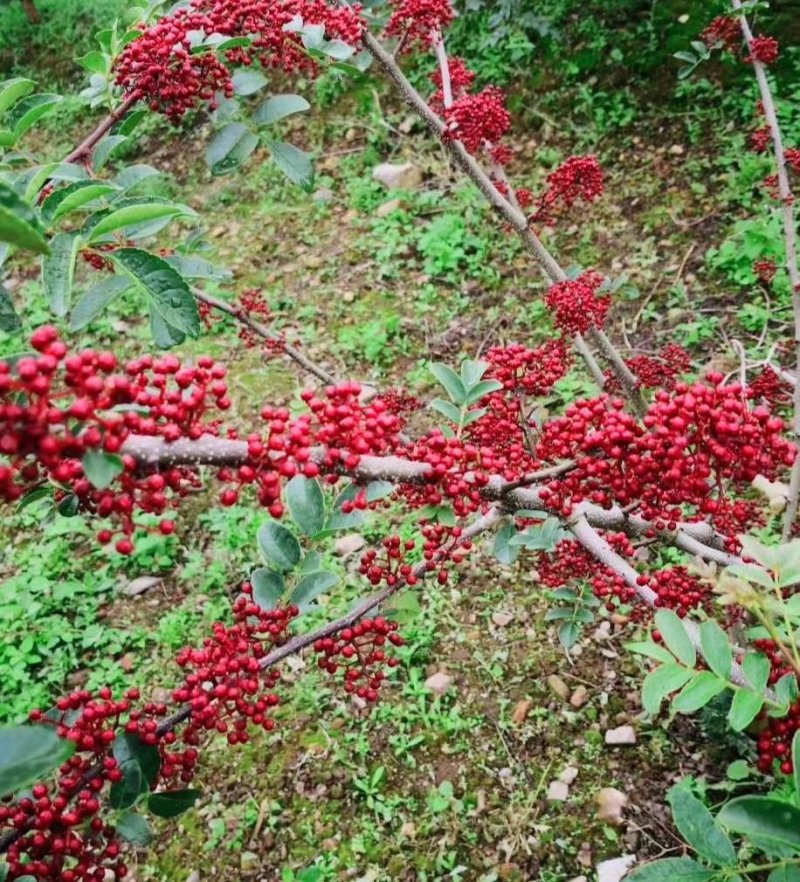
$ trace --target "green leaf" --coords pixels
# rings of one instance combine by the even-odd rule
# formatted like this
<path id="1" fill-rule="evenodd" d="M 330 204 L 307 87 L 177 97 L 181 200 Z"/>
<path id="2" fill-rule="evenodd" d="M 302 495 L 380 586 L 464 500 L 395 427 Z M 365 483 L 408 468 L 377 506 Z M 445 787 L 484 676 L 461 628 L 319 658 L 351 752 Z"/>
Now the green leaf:
<path id="1" fill-rule="evenodd" d="M 112 784 L 109 796 L 112 807 L 118 809 L 126 809 L 135 805 L 141 795 L 148 790 L 140 764 L 135 760 L 131 760 L 118 764 L 123 776 L 121 780 Z"/>
<path id="2" fill-rule="evenodd" d="M 121 457 L 101 451 L 90 450 L 82 457 L 82 465 L 86 477 L 95 488 L 102 490 L 110 486 L 113 482 L 124 470 L 124 465 Z"/>
<path id="3" fill-rule="evenodd" d="M 500 527 L 495 535 L 494 544 L 494 553 L 499 562 L 506 566 L 510 566 L 514 564 L 518 558 L 520 551 L 520 547 L 511 545 L 509 541 L 512 537 L 516 535 L 517 530 L 513 523 L 507 523 Z"/>
<path id="4" fill-rule="evenodd" d="M 729 724 L 734 731 L 742 731 L 750 724 L 760 711 L 764 703 L 764 697 L 744 689 L 739 689 L 735 694 L 728 715 Z"/>
<path id="5" fill-rule="evenodd" d="M 317 597 L 326 592 L 340 581 L 340 577 L 335 573 L 328 571 L 321 571 L 306 575 L 301 578 L 292 592 L 289 602 L 299 607 L 301 612 L 307 612 Z"/>
<path id="6" fill-rule="evenodd" d="M 0 243 L 6 242 L 23 249 L 31 250 L 40 254 L 47 254 L 49 250 L 49 245 L 39 228 L 38 221 L 35 214 L 29 205 L 22 200 L 14 191 L 5 184 L 0 181 Z"/>
<path id="7" fill-rule="evenodd" d="M 124 292 L 132 286 L 128 277 L 111 276 L 99 282 L 89 289 L 78 301 L 71 312 L 69 326 L 71 331 L 77 331 L 81 330 L 91 323 L 102 311 Z"/>
<path id="8" fill-rule="evenodd" d="M 16 106 L 9 122 L 13 128 L 15 137 L 18 141 L 33 125 L 50 112 L 63 101 L 63 97 L 57 94 L 44 93 L 28 96 Z"/>
<path id="9" fill-rule="evenodd" d="M 466 402 L 466 389 L 460 377 L 446 364 L 439 362 L 434 362 L 429 365 L 429 369 L 436 379 L 445 389 L 453 402 L 462 407 Z"/>
<path id="10" fill-rule="evenodd" d="M 687 857 L 661 859 L 636 868 L 625 876 L 625 882 L 709 882 L 717 878 L 715 872 L 706 868 L 697 862 Z"/>
<path id="11" fill-rule="evenodd" d="M 488 363 L 483 361 L 466 359 L 462 363 L 460 369 L 460 378 L 465 390 L 471 390 L 475 385 L 480 383 L 489 366 Z"/>
<path id="12" fill-rule="evenodd" d="M 201 791 L 197 789 L 186 789 L 182 790 L 152 793 L 148 799 L 148 809 L 154 814 L 160 817 L 171 818 L 178 816 L 192 807 L 201 795 Z"/>
<path id="13" fill-rule="evenodd" d="M 43 777 L 66 761 L 74 752 L 76 746 L 73 742 L 60 738 L 51 728 L 41 725 L 22 725 L 0 729 L 0 796 L 10 795 Z"/>
<path id="14" fill-rule="evenodd" d="M 248 159 L 258 145 L 258 137 L 243 124 L 239 122 L 231 122 L 216 133 L 207 147 L 206 154 L 207 163 L 213 175 L 217 176 L 225 174 L 238 168 Z"/>
<path id="15" fill-rule="evenodd" d="M 98 50 L 92 50 L 83 56 L 77 59 L 79 65 L 90 73 L 107 74 L 109 61 L 107 56 L 102 52 Z"/>
<path id="16" fill-rule="evenodd" d="M 693 675 L 693 671 L 673 663 L 663 665 L 650 672 L 644 680 L 642 690 L 642 703 L 646 712 L 651 715 L 655 715 L 659 712 L 662 701 L 671 693 L 681 688 Z"/>
<path id="17" fill-rule="evenodd" d="M 121 248 L 108 254 L 145 292 L 155 309 L 167 324 L 193 338 L 199 336 L 201 327 L 196 299 L 184 279 L 162 258 L 139 249 L 129 248 Z"/>
<path id="18" fill-rule="evenodd" d="M 643 641 L 639 642 L 632 642 L 625 644 L 625 648 L 634 653 L 645 656 L 664 663 L 670 664 L 674 663 L 674 656 L 665 648 L 651 641 Z"/>
<path id="19" fill-rule="evenodd" d="M 730 839 L 708 809 L 689 789 L 685 784 L 681 783 L 671 788 L 668 793 L 667 799 L 671 806 L 675 825 L 687 842 L 700 856 L 710 863 L 717 866 L 734 866 L 736 862 L 736 851 Z"/>
<path id="20" fill-rule="evenodd" d="M 42 280 L 46 297 L 51 308 L 55 315 L 61 317 L 65 316 L 69 308 L 72 290 L 75 263 L 78 251 L 82 244 L 82 237 L 76 233 L 58 233 L 52 240 L 50 246 L 50 254 L 44 257 L 42 263 Z"/>
<path id="21" fill-rule="evenodd" d="M 774 583 L 768 572 L 761 567 L 753 564 L 736 564 L 726 567 L 726 572 L 736 576 L 742 579 L 762 586 L 772 590 Z"/>
<path id="22" fill-rule="evenodd" d="M 699 631 L 703 655 L 710 669 L 720 677 L 727 679 L 730 674 L 732 659 L 732 649 L 726 633 L 714 620 L 707 620 L 699 625 Z"/>
<path id="23" fill-rule="evenodd" d="M 460 425 L 462 417 L 462 411 L 456 405 L 439 398 L 431 400 L 431 407 L 443 415 L 456 426 Z"/>
<path id="24" fill-rule="evenodd" d="M 278 94 L 270 97 L 257 108 L 253 115 L 254 122 L 259 125 L 270 125 L 288 116 L 309 110 L 311 106 L 308 101 L 299 95 L 291 94 Z"/>
<path id="25" fill-rule="evenodd" d="M 169 349 L 184 342 L 186 338 L 185 334 L 165 321 L 157 311 L 151 302 L 149 312 L 151 332 L 154 341 L 157 347 L 163 349 Z"/>
<path id="26" fill-rule="evenodd" d="M 102 139 L 96 146 L 92 153 L 92 167 L 95 172 L 99 172 L 105 165 L 115 150 L 124 143 L 129 140 L 127 136 L 122 134 L 111 134 Z"/>
<path id="27" fill-rule="evenodd" d="M 187 217 L 195 216 L 193 212 L 186 206 L 175 203 L 164 203 L 148 201 L 144 201 L 113 210 L 101 218 L 92 228 L 88 238 L 89 242 L 95 242 L 111 233 L 125 230 L 136 225 L 164 218 L 172 218 L 180 216 Z"/>
<path id="28" fill-rule="evenodd" d="M 771 666 L 769 660 L 765 655 L 759 653 L 751 652 L 745 656 L 742 665 L 743 671 L 748 680 L 753 692 L 762 692 L 766 689 L 771 671 Z"/>
<path id="29" fill-rule="evenodd" d="M 62 217 L 83 206 L 103 196 L 116 192 L 118 188 L 114 185 L 109 183 L 90 180 L 81 180 L 60 188 L 48 196 L 44 201 L 41 209 L 42 217 L 45 223 L 50 225 Z"/>
<path id="30" fill-rule="evenodd" d="M 17 313 L 12 298 L 4 286 L 0 283 L 0 330 L 6 333 L 14 333 L 18 331 L 22 328 L 22 323 Z"/>
<path id="31" fill-rule="evenodd" d="M 124 811 L 118 817 L 115 825 L 117 832 L 124 840 L 137 847 L 145 847 L 150 844 L 153 838 L 153 832 L 147 820 L 136 812 L 132 811 Z"/>
<path id="32" fill-rule="evenodd" d="M 113 179 L 115 184 L 119 187 L 122 193 L 129 191 L 143 181 L 162 174 L 155 168 L 146 164 L 135 164 L 137 165 L 128 166 L 120 170 Z"/>
<path id="33" fill-rule="evenodd" d="M 283 578 L 279 573 L 267 568 L 261 567 L 256 569 L 251 573 L 250 578 L 253 590 L 253 600 L 263 609 L 268 611 L 274 609 L 278 604 L 283 596 L 285 589 L 285 583 Z"/>
<path id="34" fill-rule="evenodd" d="M 682 663 L 691 667 L 695 666 L 696 656 L 695 649 L 681 619 L 671 610 L 660 610 L 655 615 L 655 626 L 660 631 L 665 644 Z"/>
<path id="35" fill-rule="evenodd" d="M 314 170 L 312 155 L 288 143 L 274 140 L 267 140 L 266 145 L 277 165 L 290 181 L 309 191 L 313 184 Z"/>
<path id="36" fill-rule="evenodd" d="M 18 77 L 0 83 L 0 115 L 32 91 L 35 85 L 34 81 L 26 78 Z"/>
<path id="37" fill-rule="evenodd" d="M 800 729 L 794 733 L 792 742 L 791 755 L 793 767 L 793 779 L 796 796 L 800 796 Z"/>
<path id="38" fill-rule="evenodd" d="M 300 545 L 291 531 L 274 520 L 267 520 L 258 531 L 258 543 L 267 562 L 275 565 L 280 571 L 287 572 L 293 569 L 300 561 L 302 554 Z"/>
<path id="39" fill-rule="evenodd" d="M 466 404 L 470 405 L 475 404 L 487 395 L 503 388 L 502 383 L 496 380 L 484 380 L 468 388 Z"/>
<path id="40" fill-rule="evenodd" d="M 726 771 L 726 777 L 732 781 L 741 781 L 747 779 L 751 774 L 751 770 L 746 760 L 739 759 L 729 764 Z"/>
<path id="41" fill-rule="evenodd" d="M 672 702 L 672 706 L 675 711 L 686 714 L 693 713 L 703 707 L 715 697 L 727 688 L 727 681 L 708 671 L 702 671 L 694 675 Z"/>
<path id="42" fill-rule="evenodd" d="M 233 75 L 232 80 L 235 94 L 241 96 L 248 96 L 254 94 L 268 84 L 267 78 L 257 70 L 246 69 L 236 71 Z"/>
<path id="43" fill-rule="evenodd" d="M 133 760 L 140 765 L 145 782 L 150 788 L 154 785 L 160 768 L 161 762 L 159 751 L 157 747 L 144 744 L 135 734 L 123 733 L 114 740 L 112 747 L 112 752 L 114 757 L 120 765 Z"/>
<path id="44" fill-rule="evenodd" d="M 753 796 L 744 796 L 732 800 L 724 805 L 717 816 L 718 822 L 733 832 L 750 837 L 756 837 L 759 841 L 774 845 L 787 845 L 800 850 L 800 809 L 790 804 L 771 797 Z"/>
<path id="45" fill-rule="evenodd" d="M 580 635 L 580 628 L 576 622 L 569 621 L 562 624 L 558 630 L 558 639 L 561 645 L 567 650 L 574 646 Z"/>
<path id="46" fill-rule="evenodd" d="M 288 506 L 292 519 L 304 535 L 313 536 L 323 528 L 325 523 L 325 508 L 323 492 L 318 481 L 301 475 L 296 475 L 286 485 L 284 489 L 284 498 Z"/>
<path id="47" fill-rule="evenodd" d="M 767 882 L 800 882 L 800 866 L 788 864 L 774 869 L 767 878 Z"/>
<path id="48" fill-rule="evenodd" d="M 53 489 L 52 485 L 47 484 L 35 488 L 27 493 L 20 500 L 18 504 L 18 510 L 22 510 L 30 506 L 43 499 L 48 499 L 52 505 L 53 495 Z"/>

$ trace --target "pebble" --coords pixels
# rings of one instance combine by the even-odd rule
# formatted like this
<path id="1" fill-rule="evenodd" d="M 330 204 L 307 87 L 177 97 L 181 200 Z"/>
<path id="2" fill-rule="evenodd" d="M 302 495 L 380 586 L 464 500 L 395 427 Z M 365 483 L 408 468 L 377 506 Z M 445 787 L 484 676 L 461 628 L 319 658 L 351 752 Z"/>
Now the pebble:
<path id="1" fill-rule="evenodd" d="M 141 576 L 129 582 L 123 589 L 123 593 L 131 597 L 139 596 L 161 584 L 163 580 L 159 577 L 153 576 Z"/>
<path id="2" fill-rule="evenodd" d="M 380 218 L 384 218 L 393 213 L 401 209 L 403 204 L 401 199 L 391 199 L 379 205 L 375 211 L 376 216 Z"/>
<path id="3" fill-rule="evenodd" d="M 425 682 L 425 687 L 430 691 L 438 695 L 443 695 L 450 689 L 453 684 L 453 678 L 447 673 L 439 671 L 429 676 Z"/>
<path id="4" fill-rule="evenodd" d="M 411 162 L 402 164 L 382 163 L 374 168 L 372 174 L 373 179 L 381 183 L 389 190 L 399 189 L 410 190 L 419 186 L 422 180 L 422 173 L 420 168 Z"/>
<path id="5" fill-rule="evenodd" d="M 570 705 L 576 708 L 581 708 L 588 700 L 588 691 L 584 685 L 580 685 L 575 690 L 570 698 Z"/>
<path id="6" fill-rule="evenodd" d="M 525 721 L 533 705 L 532 700 L 521 700 L 516 705 L 512 714 L 512 720 L 515 724 L 520 725 Z"/>
<path id="7" fill-rule="evenodd" d="M 343 556 L 354 553 L 365 547 L 366 541 L 362 535 L 355 533 L 351 533 L 343 536 L 337 539 L 334 546 L 334 553 L 339 556 Z"/>
<path id="8" fill-rule="evenodd" d="M 570 692 L 568 687 L 561 677 L 557 675 L 550 675 L 547 679 L 547 684 L 550 689 L 556 696 L 565 701 L 569 699 Z"/>
<path id="9" fill-rule="evenodd" d="M 575 780 L 579 773 L 578 767 L 568 766 L 563 770 L 559 776 L 559 780 L 567 785 L 571 785 Z"/>
<path id="10" fill-rule="evenodd" d="M 558 780 L 551 782 L 548 789 L 547 797 L 548 801 L 566 801 L 569 795 L 569 786 L 565 782 Z"/>
<path id="11" fill-rule="evenodd" d="M 597 793 L 596 800 L 598 807 L 597 816 L 599 820 L 606 821 L 615 825 L 620 824 L 623 819 L 623 811 L 627 806 L 629 801 L 627 795 L 618 789 L 611 787 L 604 787 Z"/>
<path id="12" fill-rule="evenodd" d="M 499 627 L 506 627 L 513 621 L 514 617 L 513 613 L 506 611 L 497 611 L 492 614 L 492 622 Z"/>
<path id="13" fill-rule="evenodd" d="M 605 743 L 608 745 L 614 745 L 618 746 L 633 745 L 637 743 L 636 733 L 633 727 L 629 725 L 623 725 L 605 732 Z"/>
<path id="14" fill-rule="evenodd" d="M 620 882 L 630 868 L 636 861 L 636 855 L 625 855 L 620 857 L 598 863 L 596 867 L 598 882 Z"/>

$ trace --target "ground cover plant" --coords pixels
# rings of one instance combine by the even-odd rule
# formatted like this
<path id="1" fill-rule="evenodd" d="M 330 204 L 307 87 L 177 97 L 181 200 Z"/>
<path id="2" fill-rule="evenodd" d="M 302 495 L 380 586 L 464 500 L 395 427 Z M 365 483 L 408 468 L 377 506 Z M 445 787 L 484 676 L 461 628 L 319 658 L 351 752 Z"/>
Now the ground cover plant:
<path id="1" fill-rule="evenodd" d="M 148 866 L 147 845 L 164 856 L 197 814 L 210 819 L 207 847 L 238 872 L 270 878 L 340 878 L 370 849 L 356 841 L 336 860 L 336 838 L 294 861 L 284 845 L 336 829 L 306 809 L 282 824 L 284 790 L 306 786 L 300 760 L 280 770 L 269 796 L 243 807 L 239 834 L 216 814 L 203 784 L 205 761 L 243 771 L 288 742 L 304 714 L 326 735 L 302 746 L 325 760 L 359 761 L 350 785 L 371 825 L 362 836 L 391 841 L 369 878 L 569 878 L 565 865 L 541 861 L 551 841 L 587 867 L 585 849 L 540 822 L 537 806 L 551 769 L 529 784 L 533 802 L 494 816 L 508 859 L 487 867 L 448 847 L 461 818 L 481 813 L 490 789 L 496 814 L 508 773 L 456 796 L 454 769 L 434 777 L 424 799 L 432 837 L 445 842 L 424 870 L 393 861 L 417 835 L 413 823 L 388 836 L 397 818 L 415 816 L 421 796 L 387 793 L 385 764 L 364 765 L 375 739 L 385 739 L 408 768 L 432 731 L 463 752 L 479 720 L 446 703 L 453 678 L 436 667 L 450 650 L 450 669 L 479 664 L 478 697 L 526 668 L 524 656 L 550 624 L 564 671 L 593 675 L 583 644 L 591 628 L 627 627 L 626 649 L 638 658 L 644 718 L 656 719 L 669 699 L 668 741 L 681 739 L 680 716 L 699 714 L 732 759 L 724 784 L 708 785 L 706 767 L 668 789 L 672 826 L 653 836 L 642 860 L 622 856 L 615 879 L 794 879 L 800 872 L 800 716 L 797 620 L 800 393 L 800 297 L 792 181 L 800 171 L 796 109 L 775 100 L 781 52 L 763 5 L 732 2 L 677 51 L 677 76 L 687 80 L 719 57 L 756 84 L 749 127 L 735 135 L 727 201 L 749 212 L 707 258 L 707 268 L 754 295 L 742 305 L 730 297 L 707 320 L 681 282 L 694 245 L 678 266 L 670 296 L 681 321 L 662 327 L 638 350 L 632 338 L 656 291 L 643 298 L 624 275 L 605 272 L 614 236 L 593 245 L 592 213 L 612 195 L 613 174 L 593 151 L 556 158 L 539 180 L 511 181 L 538 145 L 517 143 L 505 93 L 446 48 L 456 11 L 444 0 L 408 0 L 369 10 L 321 2 L 202 1 L 168 8 L 157 2 L 104 31 L 80 63 L 89 76 L 78 105 L 54 92 L 38 92 L 24 70 L 2 85 L 0 246 L 9 284 L 0 291 L 8 354 L 0 366 L 0 492 L 23 536 L 38 528 L 57 540 L 44 564 L 13 554 L 39 581 L 11 583 L 4 619 L 29 616 L 34 632 L 4 648 L 6 717 L 30 720 L 0 732 L 0 872 L 8 879 L 170 877 L 188 867 Z M 259 265 L 272 244 L 228 227 L 206 234 L 202 216 L 229 205 L 233 223 L 250 187 L 278 193 L 262 214 L 269 225 L 297 207 L 296 241 L 279 240 L 279 250 L 303 256 L 324 222 L 333 191 L 318 184 L 298 119 L 315 112 L 294 83 L 324 104 L 355 100 L 379 156 L 388 129 L 375 85 L 382 78 L 411 109 L 402 126 L 432 140 L 472 189 L 415 196 L 420 170 L 398 163 L 347 179 L 351 209 L 375 211 L 364 237 L 372 280 L 396 286 L 426 328 L 442 314 L 466 323 L 484 291 L 503 292 L 473 353 L 441 337 L 443 353 L 398 385 L 384 382 L 395 361 L 415 359 L 400 302 L 341 299 L 338 328 L 269 285 L 296 272 L 300 286 L 358 280 L 359 249 L 298 267 L 278 261 L 272 283 Z M 199 129 L 209 134 L 204 152 L 211 179 L 194 208 L 135 153 L 141 140 L 188 142 Z M 117 577 L 173 571 L 179 558 L 183 569 L 157 629 L 109 627 Z M 494 724 L 511 763 L 527 772 L 506 741 L 506 727 L 548 717 L 549 709 L 529 699 Z M 532 612 L 521 659 L 503 642 L 511 600 Z M 627 796 L 600 790 L 602 831 L 612 846 Z M 480 642 L 468 661 L 456 639 L 439 641 L 427 613 L 458 633 L 462 617 Z M 103 112 L 63 151 L 59 122 L 83 123 L 81 106 Z M 336 750 L 319 697 L 338 714 L 356 719 Z M 480 579 L 487 554 L 513 573 L 500 590 Z M 709 365 L 708 341 L 719 327 L 735 360 Z M 554 670 L 547 687 L 577 710 L 586 702 Z M 546 791 L 550 803 L 563 800 L 580 769 L 570 765 Z M 213 238 L 225 238 L 240 279 L 210 259 Z M 264 362 L 291 364 L 304 379 L 296 388 L 283 368 L 264 392 Z M 613 727 L 604 713 L 605 744 L 630 744 L 632 726 Z M 514 266 L 515 298 L 506 299 L 495 253 Z M 191 533 L 195 523 L 226 550 L 227 567 Z M 342 370 L 353 357 L 374 370 L 368 384 Z M 567 254 L 577 239 L 586 264 L 561 263 L 552 242 Z M 266 828 L 277 856 L 262 858 L 257 844 Z M 613 101 L 614 127 L 634 118 Z M 401 713 L 391 711 L 401 692 L 414 701 Z M 497 224 L 492 238 L 475 230 L 476 221 Z M 331 778 L 312 802 L 337 795 Z M 732 326 L 751 334 L 748 344 L 727 335 Z M 397 200 L 380 196 L 388 176 Z M 59 603 L 73 608 L 64 630 Z M 73 688 L 48 704 L 59 683 Z M 334 223 L 327 248 L 340 248 Z M 588 762 L 597 741 L 583 739 Z"/>

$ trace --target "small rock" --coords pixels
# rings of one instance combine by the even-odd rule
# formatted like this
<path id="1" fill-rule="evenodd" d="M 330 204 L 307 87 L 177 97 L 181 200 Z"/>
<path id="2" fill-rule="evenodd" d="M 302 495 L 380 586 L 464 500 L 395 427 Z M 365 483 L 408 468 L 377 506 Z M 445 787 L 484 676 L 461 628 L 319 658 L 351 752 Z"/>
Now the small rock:
<path id="1" fill-rule="evenodd" d="M 563 770 L 559 776 L 559 780 L 567 785 L 571 785 L 575 780 L 579 773 L 578 767 L 568 766 Z"/>
<path id="2" fill-rule="evenodd" d="M 548 789 L 547 797 L 548 801 L 565 801 L 569 795 L 569 786 L 565 782 L 558 780 L 551 782 Z"/>
<path id="3" fill-rule="evenodd" d="M 400 831 L 400 835 L 413 840 L 416 836 L 416 829 L 415 825 L 411 822 L 405 822 L 401 827 Z"/>
<path id="4" fill-rule="evenodd" d="M 633 727 L 629 725 L 623 725 L 605 732 L 605 743 L 608 745 L 616 745 L 618 746 L 633 745 L 637 743 L 636 733 Z"/>
<path id="5" fill-rule="evenodd" d="M 507 611 L 498 611 L 492 614 L 492 622 L 499 627 L 506 627 L 514 620 L 514 614 Z"/>
<path id="6" fill-rule="evenodd" d="M 532 700 L 521 700 L 516 705 L 512 714 L 512 720 L 515 724 L 520 725 L 525 721 L 533 705 Z"/>
<path id="7" fill-rule="evenodd" d="M 588 691 L 584 685 L 580 685 L 575 690 L 569 700 L 572 707 L 579 708 L 585 705 L 588 700 Z"/>
<path id="8" fill-rule="evenodd" d="M 672 155 L 679 156 L 684 155 L 685 151 L 685 146 L 678 144 L 674 144 L 669 149 L 669 153 Z"/>
<path id="9" fill-rule="evenodd" d="M 384 218 L 402 208 L 403 204 L 402 200 L 398 199 L 391 199 L 379 205 L 375 211 L 376 216 L 380 218 Z"/>
<path id="10" fill-rule="evenodd" d="M 570 694 L 569 689 L 565 682 L 557 675 L 550 675 L 547 679 L 548 686 L 553 693 L 562 700 L 567 701 Z"/>
<path id="11" fill-rule="evenodd" d="M 253 870 L 257 868 L 259 864 L 259 859 L 258 855 L 250 851 L 243 851 L 240 855 L 240 868 L 243 870 Z"/>
<path id="12" fill-rule="evenodd" d="M 334 199 L 334 194 L 332 190 L 326 187 L 321 187 L 312 194 L 312 201 L 319 203 L 327 203 Z"/>
<path id="13" fill-rule="evenodd" d="M 139 596 L 159 585 L 163 581 L 160 577 L 150 576 L 141 576 L 128 583 L 123 589 L 123 593 L 131 597 Z"/>
<path id="14" fill-rule="evenodd" d="M 586 876 L 582 875 L 574 877 L 567 881 L 570 882 L 588 882 L 588 880 Z"/>
<path id="15" fill-rule="evenodd" d="M 583 842 L 580 846 L 576 859 L 580 865 L 587 868 L 591 867 L 593 862 L 591 846 L 588 842 Z"/>
<path id="16" fill-rule="evenodd" d="M 339 556 L 344 556 L 360 551 L 366 544 L 366 540 L 361 534 L 354 533 L 352 534 L 347 534 L 337 539 L 334 546 L 334 553 Z"/>
<path id="17" fill-rule="evenodd" d="M 625 855 L 617 858 L 601 862 L 596 866 L 598 878 L 598 882 L 620 882 L 630 868 L 636 861 L 636 855 Z"/>
<path id="18" fill-rule="evenodd" d="M 200 876 L 199 872 L 195 870 L 191 872 L 189 876 L 187 877 L 186 882 L 200 882 Z"/>
<path id="19" fill-rule="evenodd" d="M 611 787 L 601 788 L 596 797 L 596 801 L 598 805 L 598 809 L 597 816 L 599 820 L 608 822 L 615 825 L 622 823 L 623 817 L 623 811 L 627 806 L 629 801 L 627 795 L 618 789 Z"/>
<path id="20" fill-rule="evenodd" d="M 372 174 L 373 179 L 381 183 L 389 190 L 399 189 L 412 190 L 419 186 L 422 180 L 422 173 L 420 168 L 411 162 L 402 164 L 382 163 L 374 168 Z"/>
<path id="21" fill-rule="evenodd" d="M 613 624 L 621 627 L 625 625 L 630 621 L 630 617 L 626 615 L 619 613 L 612 613 L 610 617 Z"/>
<path id="22" fill-rule="evenodd" d="M 124 672 L 129 673 L 134 669 L 135 663 L 133 655 L 131 653 L 127 653 L 121 657 L 119 661 L 120 666 Z"/>
<path id="23" fill-rule="evenodd" d="M 450 675 L 444 672 L 439 671 L 428 677 L 425 683 L 425 687 L 434 694 L 441 695 L 445 694 L 451 687 L 454 681 Z"/>

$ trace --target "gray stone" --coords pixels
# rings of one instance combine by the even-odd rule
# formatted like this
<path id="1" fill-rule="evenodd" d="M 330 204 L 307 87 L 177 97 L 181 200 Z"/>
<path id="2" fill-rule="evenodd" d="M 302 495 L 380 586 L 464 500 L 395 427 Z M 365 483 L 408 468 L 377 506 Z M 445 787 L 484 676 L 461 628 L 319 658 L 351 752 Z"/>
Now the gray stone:
<path id="1" fill-rule="evenodd" d="M 497 611 L 492 614 L 492 622 L 499 627 L 506 627 L 513 621 L 514 617 L 513 613 L 506 611 Z"/>
<path id="2" fill-rule="evenodd" d="M 625 855 L 620 857 L 598 863 L 596 867 L 598 878 L 598 882 L 621 882 L 626 873 L 636 862 L 636 855 Z"/>
<path id="3" fill-rule="evenodd" d="M 125 594 L 131 597 L 139 596 L 156 587 L 162 583 L 162 578 L 154 576 L 141 576 L 131 581 L 122 589 Z"/>
<path id="4" fill-rule="evenodd" d="M 566 801 L 569 795 L 569 785 L 563 781 L 555 780 L 550 783 L 548 790 L 547 797 L 548 801 Z"/>
<path id="5" fill-rule="evenodd" d="M 430 691 L 437 695 L 443 695 L 450 689 L 454 682 L 452 677 L 447 673 L 439 671 L 429 676 L 425 682 L 425 687 Z"/>
<path id="6" fill-rule="evenodd" d="M 365 547 L 366 541 L 362 535 L 355 533 L 340 536 L 336 541 L 334 547 L 335 554 L 339 556 L 344 556 L 355 553 Z"/>
<path id="7" fill-rule="evenodd" d="M 375 211 L 376 216 L 380 218 L 384 218 L 396 211 L 400 210 L 403 206 L 402 200 L 398 199 L 391 199 L 379 205 Z"/>
<path id="8" fill-rule="evenodd" d="M 611 787 L 604 787 L 597 793 L 596 800 L 598 807 L 597 816 L 599 820 L 608 822 L 615 825 L 622 823 L 623 817 L 623 811 L 627 806 L 629 801 L 627 795 L 618 789 Z"/>
<path id="9" fill-rule="evenodd" d="M 624 725 L 613 729 L 607 730 L 605 734 L 605 743 L 608 745 L 622 746 L 633 745 L 637 743 L 636 733 L 633 727 L 629 725 Z"/>
<path id="10" fill-rule="evenodd" d="M 547 679 L 548 686 L 555 695 L 564 701 L 569 700 L 570 691 L 564 680 L 557 675 L 550 675 Z"/>
<path id="11" fill-rule="evenodd" d="M 575 690 L 570 698 L 570 704 L 575 708 L 580 708 L 585 705 L 588 700 L 588 691 L 586 687 L 580 684 Z"/>
<path id="12" fill-rule="evenodd" d="M 373 169 L 372 178 L 384 185 L 389 191 L 398 189 L 411 190 L 419 186 L 422 180 L 422 173 L 420 168 L 411 162 L 401 164 L 383 163 Z"/>

